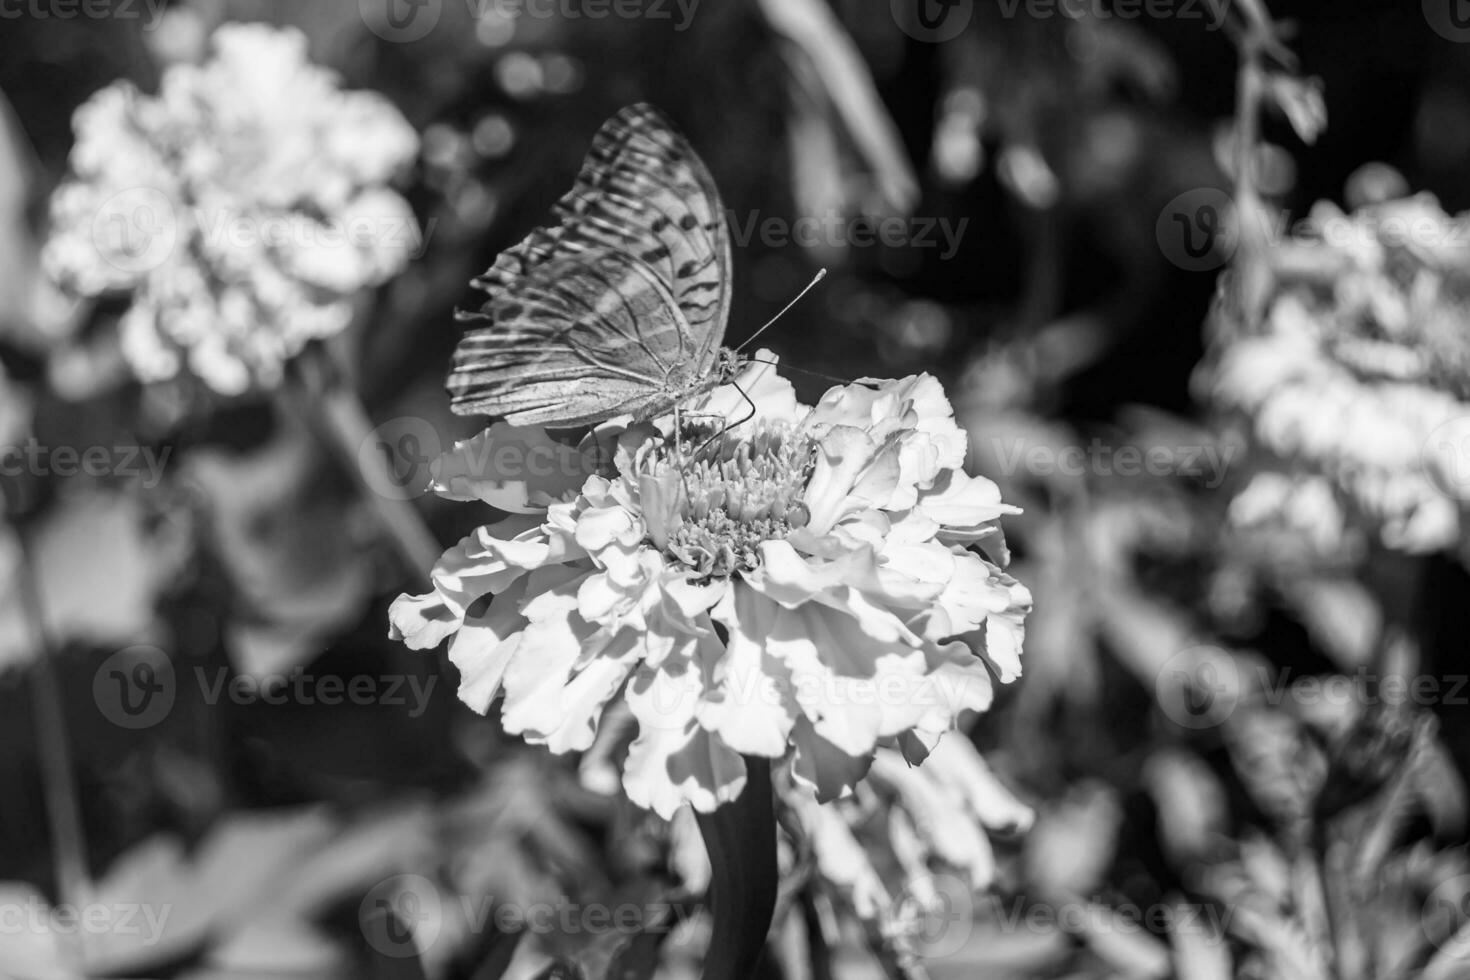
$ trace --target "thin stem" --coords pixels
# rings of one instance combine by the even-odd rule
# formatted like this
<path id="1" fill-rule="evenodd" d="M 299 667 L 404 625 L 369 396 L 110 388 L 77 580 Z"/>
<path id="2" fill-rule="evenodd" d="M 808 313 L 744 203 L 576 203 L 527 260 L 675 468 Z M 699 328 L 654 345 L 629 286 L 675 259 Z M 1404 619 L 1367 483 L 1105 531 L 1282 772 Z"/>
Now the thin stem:
<path id="1" fill-rule="evenodd" d="M 23 615 L 36 656 L 28 674 L 37 735 L 40 774 L 51 841 L 58 899 L 63 903 L 82 909 L 90 900 L 92 886 L 86 854 L 85 833 L 74 778 L 75 771 L 56 660 L 60 653 L 49 635 L 36 574 L 33 552 L 24 530 L 17 529 L 22 554 L 16 575 Z M 77 930 L 64 940 L 63 953 L 71 961 L 78 975 L 84 971 L 86 960 L 85 930 Z"/>
<path id="2" fill-rule="evenodd" d="M 443 550 L 410 500 L 389 497 L 374 490 L 373 485 L 390 486 L 395 484 L 391 461 L 377 452 L 360 453 L 360 449 L 372 437 L 374 428 L 356 392 L 343 379 L 343 372 L 328 360 L 316 358 L 310 350 L 297 358 L 281 392 L 287 406 L 303 413 L 353 479 L 361 496 L 372 507 L 383 531 L 387 533 L 414 577 L 425 582 Z M 370 466 L 378 469 L 370 477 L 363 469 Z"/>
<path id="3" fill-rule="evenodd" d="M 322 393 L 317 403 L 320 416 L 345 466 L 358 477 L 359 490 L 374 509 L 383 528 L 389 535 L 412 572 L 419 578 L 426 579 L 443 550 L 426 526 L 420 514 L 410 501 L 388 497 L 374 491 L 359 467 L 370 464 L 380 465 L 384 482 L 391 482 L 390 463 L 381 453 L 359 453 L 358 449 L 371 437 L 373 428 L 364 408 L 354 392 L 334 387 Z"/>

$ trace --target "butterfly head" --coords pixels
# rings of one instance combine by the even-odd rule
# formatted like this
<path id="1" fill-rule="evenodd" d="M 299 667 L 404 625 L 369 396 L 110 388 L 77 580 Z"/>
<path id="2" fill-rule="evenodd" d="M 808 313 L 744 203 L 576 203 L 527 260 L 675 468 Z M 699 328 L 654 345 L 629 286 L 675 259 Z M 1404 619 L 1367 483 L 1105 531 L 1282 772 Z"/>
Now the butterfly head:
<path id="1" fill-rule="evenodd" d="M 717 380 L 719 385 L 729 384 L 733 382 L 749 359 L 729 348 L 721 347 L 718 352 L 717 357 L 712 373 Z"/>

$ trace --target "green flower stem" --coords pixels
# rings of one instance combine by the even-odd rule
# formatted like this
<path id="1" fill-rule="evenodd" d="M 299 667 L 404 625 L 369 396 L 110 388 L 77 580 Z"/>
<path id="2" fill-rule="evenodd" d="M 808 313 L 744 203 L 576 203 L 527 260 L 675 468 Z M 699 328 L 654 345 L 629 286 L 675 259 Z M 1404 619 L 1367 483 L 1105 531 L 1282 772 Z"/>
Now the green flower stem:
<path id="1" fill-rule="evenodd" d="M 388 535 L 415 578 L 424 583 L 444 550 L 428 529 L 420 513 L 409 500 L 391 499 L 375 491 L 362 466 L 380 466 L 383 483 L 391 483 L 390 462 L 379 453 L 359 453 L 360 448 L 372 437 L 373 426 L 358 395 L 343 378 L 344 373 L 326 357 L 313 356 L 320 352 L 308 351 L 297 357 L 281 393 L 288 409 L 303 414 L 353 478 L 363 499 L 372 507 L 384 532 Z"/>
<path id="2" fill-rule="evenodd" d="M 16 529 L 23 553 L 17 575 L 23 614 L 36 655 L 28 674 L 37 738 L 40 776 L 51 840 L 56 882 L 57 901 L 80 909 L 91 901 L 92 884 L 87 861 L 85 834 L 74 777 L 75 771 L 57 666 L 59 652 L 46 627 L 32 549 L 25 528 Z M 84 975 L 87 960 L 84 929 L 63 937 L 61 952 L 77 976 Z"/>
<path id="3" fill-rule="evenodd" d="M 697 814 L 698 823 L 708 851 L 713 871 L 709 900 L 714 922 L 702 980 L 746 980 L 753 976 L 762 956 L 776 903 L 778 884 L 775 813 L 769 759 L 745 756 L 748 780 L 740 797 L 709 814 Z"/>
<path id="4" fill-rule="evenodd" d="M 354 392 L 338 389 L 328 389 L 317 402 L 320 416 L 346 467 L 357 476 L 360 490 L 375 511 L 380 522 L 415 575 L 425 581 L 444 550 L 427 528 L 421 516 L 411 501 L 386 497 L 374 491 L 360 469 L 369 460 L 381 465 L 384 479 L 390 478 L 388 460 L 379 453 L 358 454 L 358 449 L 372 434 L 372 425 L 360 401 Z"/>

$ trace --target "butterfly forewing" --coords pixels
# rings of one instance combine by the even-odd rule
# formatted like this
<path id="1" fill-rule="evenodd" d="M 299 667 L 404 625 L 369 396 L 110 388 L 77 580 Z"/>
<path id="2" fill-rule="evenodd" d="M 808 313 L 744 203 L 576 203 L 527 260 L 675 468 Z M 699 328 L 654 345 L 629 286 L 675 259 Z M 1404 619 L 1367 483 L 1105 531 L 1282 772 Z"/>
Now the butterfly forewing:
<path id="1" fill-rule="evenodd" d="M 552 426 L 586 425 L 621 413 L 639 414 L 644 404 L 660 397 L 669 364 L 658 353 L 679 347 L 681 325 L 675 302 L 665 286 L 645 263 L 617 251 L 577 256 L 559 256 L 536 266 L 518 282 L 514 309 L 493 329 L 470 331 L 461 342 L 456 359 L 493 361 L 497 370 L 489 373 L 469 404 L 471 413 L 500 416 L 516 424 Z"/>
<path id="2" fill-rule="evenodd" d="M 557 224 L 537 230 L 504 254 L 476 284 L 491 294 L 480 312 L 460 315 L 470 326 L 457 351 L 449 383 L 455 412 L 503 417 L 516 424 L 578 426 L 628 412 L 643 417 L 668 409 L 682 394 L 703 386 L 716 360 L 728 316 L 730 291 L 730 242 L 718 193 L 704 165 L 657 109 L 640 105 L 625 109 L 601 128 L 573 189 L 555 206 Z"/>

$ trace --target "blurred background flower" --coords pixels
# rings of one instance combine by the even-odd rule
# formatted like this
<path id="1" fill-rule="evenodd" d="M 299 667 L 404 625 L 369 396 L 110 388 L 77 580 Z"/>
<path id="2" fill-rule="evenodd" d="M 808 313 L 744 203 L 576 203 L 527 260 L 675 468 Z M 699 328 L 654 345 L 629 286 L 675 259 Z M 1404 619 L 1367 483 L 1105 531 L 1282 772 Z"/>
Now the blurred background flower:
<path id="1" fill-rule="evenodd" d="M 45 270 L 70 289 L 89 298 L 114 290 L 131 291 L 130 305 L 119 324 L 121 350 L 143 381 L 173 377 L 184 365 L 222 395 L 236 395 L 253 386 L 276 387 L 286 362 L 310 342 L 340 333 L 354 317 L 354 295 L 401 272 L 420 245 L 421 232 L 406 201 L 386 186 L 415 160 L 419 137 L 390 102 L 373 93 L 341 91 L 335 74 L 309 63 L 306 36 L 296 29 L 247 24 L 224 26 L 213 35 L 210 57 L 202 65 L 176 64 L 164 70 L 157 96 L 144 95 L 131 81 L 116 82 L 95 94 L 74 113 L 76 140 L 69 157 L 73 176 L 53 197 L 51 236 L 42 254 Z"/>

